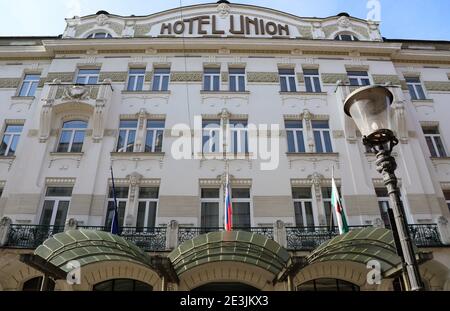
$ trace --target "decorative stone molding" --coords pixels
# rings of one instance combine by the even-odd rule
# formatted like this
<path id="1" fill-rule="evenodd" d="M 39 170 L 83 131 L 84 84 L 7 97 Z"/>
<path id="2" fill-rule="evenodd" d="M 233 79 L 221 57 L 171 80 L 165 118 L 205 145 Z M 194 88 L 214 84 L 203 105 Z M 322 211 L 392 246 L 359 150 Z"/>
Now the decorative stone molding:
<path id="1" fill-rule="evenodd" d="M 0 88 L 16 88 L 20 85 L 21 81 L 21 79 L 19 78 L 0 78 Z"/>
<path id="2" fill-rule="evenodd" d="M 312 27 L 310 26 L 297 26 L 297 28 L 299 32 L 301 37 L 305 39 L 311 39 L 313 38 L 313 34 Z"/>
<path id="3" fill-rule="evenodd" d="M 427 91 L 433 91 L 450 92 L 450 82 L 436 81 L 425 81 L 423 82 Z"/>
<path id="4" fill-rule="evenodd" d="M 101 72 L 99 76 L 99 80 L 102 81 L 106 79 L 110 79 L 113 82 L 124 82 L 127 80 L 128 74 L 127 72 Z"/>
<path id="5" fill-rule="evenodd" d="M 247 82 L 250 83 L 279 83 L 279 74 L 276 72 L 248 72 L 247 75 Z"/>
<path id="6" fill-rule="evenodd" d="M 236 105 L 238 108 L 241 104 L 248 104 L 250 92 L 241 92 L 219 91 L 215 92 L 205 91 L 201 91 L 202 104 L 208 103 L 210 99 L 215 101 L 209 105 L 212 107 L 220 106 L 224 105 L 225 106 L 229 105 L 230 101 L 235 100 L 241 100 Z"/>
<path id="7" fill-rule="evenodd" d="M 7 170 L 10 171 L 16 157 L 14 156 L 0 156 L 0 165 L 3 165 L 7 166 Z"/>
<path id="8" fill-rule="evenodd" d="M 336 164 L 336 168 L 340 169 L 339 154 L 337 153 L 313 153 L 286 153 L 289 163 L 289 169 L 293 169 L 294 162 L 304 162 L 306 166 L 307 166 L 315 170 L 318 169 L 318 164 L 322 162 L 328 162 L 333 164 Z"/>
<path id="9" fill-rule="evenodd" d="M 297 73 L 297 79 L 298 83 L 303 83 L 305 82 L 304 78 L 304 74 L 302 73 Z"/>
<path id="10" fill-rule="evenodd" d="M 345 138 L 345 135 L 343 130 L 333 130 L 332 132 L 332 136 L 334 139 L 338 139 Z"/>
<path id="11" fill-rule="evenodd" d="M 216 177 L 218 178 L 199 179 L 199 186 L 202 187 L 210 187 L 212 186 L 217 187 L 221 187 L 224 185 L 225 181 L 225 174 L 223 174 Z M 229 177 L 231 186 L 234 187 L 242 186 L 251 187 L 252 183 L 252 179 L 238 179 L 234 177 L 234 176 L 230 174 Z"/>
<path id="12" fill-rule="evenodd" d="M 74 72 L 49 72 L 47 75 L 46 79 L 45 77 L 45 83 L 55 82 L 53 81 L 58 80 L 61 82 L 72 82 L 74 78 Z"/>
<path id="13" fill-rule="evenodd" d="M 134 37 L 142 37 L 148 35 L 149 31 L 150 32 L 152 25 L 153 24 L 150 23 L 146 24 L 136 24 L 134 29 Z"/>
<path id="14" fill-rule="evenodd" d="M 82 158 L 84 154 L 85 153 L 79 152 L 81 153 L 71 153 L 52 152 L 50 155 L 48 168 L 49 168 L 53 167 L 55 162 L 62 161 L 67 162 L 68 160 L 70 161 L 74 161 L 76 164 L 76 168 L 79 168 L 81 163 Z M 58 169 L 63 170 L 68 170 L 69 166 L 67 164 L 62 166 Z"/>
<path id="15" fill-rule="evenodd" d="M 333 73 L 321 73 L 322 83 L 327 84 L 335 84 L 339 81 L 349 84 L 349 80 L 347 74 Z"/>
<path id="16" fill-rule="evenodd" d="M 228 82 L 229 80 L 229 73 L 225 71 L 221 72 L 221 81 L 224 82 Z"/>
<path id="17" fill-rule="evenodd" d="M 326 26 L 322 27 L 322 30 L 324 34 L 324 37 L 329 38 L 330 38 L 332 34 L 337 32 L 339 31 L 339 27 L 335 25 L 328 25 L 330 26 Z"/>
<path id="18" fill-rule="evenodd" d="M 219 13 L 219 17 L 223 19 L 227 18 L 231 12 L 231 7 L 226 3 L 220 3 L 217 7 L 217 12 Z"/>
<path id="19" fill-rule="evenodd" d="M 65 178 L 51 177 L 47 177 L 45 180 L 46 187 L 47 186 L 74 186 L 76 182 L 76 178 L 68 178 L 70 177 Z"/>
<path id="20" fill-rule="evenodd" d="M 171 75 L 171 82 L 202 82 L 203 80 L 203 72 L 199 71 L 195 72 L 172 72 Z"/>
<path id="21" fill-rule="evenodd" d="M 140 164 L 144 164 L 146 162 L 158 162 L 160 170 L 163 168 L 165 153 L 163 152 L 147 153 L 149 152 L 111 152 L 111 163 L 119 162 L 121 163 L 130 162 L 134 165 L 134 169 L 139 169 Z M 145 167 L 148 171 L 151 168 L 147 166 Z"/>
<path id="22" fill-rule="evenodd" d="M 383 84 L 390 83 L 393 85 L 401 85 L 401 83 L 400 78 L 396 75 L 372 75 L 373 82 L 376 84 Z"/>

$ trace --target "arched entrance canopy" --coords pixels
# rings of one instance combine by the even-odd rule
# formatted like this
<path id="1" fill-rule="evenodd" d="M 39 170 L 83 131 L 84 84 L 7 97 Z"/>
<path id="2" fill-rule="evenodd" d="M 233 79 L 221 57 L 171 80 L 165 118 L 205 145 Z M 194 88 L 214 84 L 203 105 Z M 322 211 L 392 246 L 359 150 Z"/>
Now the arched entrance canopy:
<path id="1" fill-rule="evenodd" d="M 258 234 L 242 231 L 232 231 L 230 232 L 213 232 L 199 236 L 191 240 L 185 242 L 172 252 L 168 256 L 172 263 L 176 272 L 179 275 L 193 268 L 203 264 L 228 261 L 239 262 L 257 266 L 271 272 L 276 275 L 285 267 L 290 255 L 283 247 L 274 241 Z"/>

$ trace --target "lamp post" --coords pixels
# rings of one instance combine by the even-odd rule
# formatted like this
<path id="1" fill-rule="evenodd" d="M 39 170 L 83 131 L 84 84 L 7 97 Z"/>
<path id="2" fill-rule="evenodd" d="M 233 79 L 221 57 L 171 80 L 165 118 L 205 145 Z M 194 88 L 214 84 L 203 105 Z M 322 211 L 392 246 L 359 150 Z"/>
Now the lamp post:
<path id="1" fill-rule="evenodd" d="M 375 85 L 366 87 L 359 88 L 350 94 L 345 101 L 344 108 L 345 113 L 354 120 L 363 137 L 363 144 L 371 149 L 376 155 L 376 160 L 377 170 L 383 177 L 383 181 L 388 191 L 390 199 L 389 217 L 397 252 L 402 261 L 404 283 L 407 289 L 411 291 L 421 291 L 423 287 L 412 241 L 410 236 L 406 218 L 398 187 L 398 182 L 395 173 L 397 166 L 395 159 L 391 154 L 393 147 L 398 144 L 398 140 L 391 129 L 390 122 L 390 107 L 393 101 L 394 95 L 384 86 Z"/>

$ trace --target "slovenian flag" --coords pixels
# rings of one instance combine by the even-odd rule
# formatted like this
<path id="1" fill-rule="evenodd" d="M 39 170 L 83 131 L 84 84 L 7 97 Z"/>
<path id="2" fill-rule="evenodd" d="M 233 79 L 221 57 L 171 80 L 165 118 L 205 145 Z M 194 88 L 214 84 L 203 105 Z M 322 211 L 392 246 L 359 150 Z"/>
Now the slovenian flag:
<path id="1" fill-rule="evenodd" d="M 225 231 L 231 231 L 232 229 L 232 207 L 230 190 L 229 177 L 228 173 L 226 174 L 225 191 L 225 204 L 224 219 L 224 223 Z"/>
<path id="2" fill-rule="evenodd" d="M 334 171 L 333 169 L 332 178 L 332 189 L 331 200 L 332 208 L 334 209 L 339 230 L 339 234 L 343 234 L 348 232 L 349 230 L 348 224 L 345 212 L 343 206 L 342 206 L 339 194 L 335 181 L 334 176 Z"/>

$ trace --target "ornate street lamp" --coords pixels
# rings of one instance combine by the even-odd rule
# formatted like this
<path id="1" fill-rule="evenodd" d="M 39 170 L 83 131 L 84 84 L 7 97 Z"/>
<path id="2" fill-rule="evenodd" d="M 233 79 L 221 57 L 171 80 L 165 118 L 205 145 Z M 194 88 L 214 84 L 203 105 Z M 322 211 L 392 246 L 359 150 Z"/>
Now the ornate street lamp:
<path id="1" fill-rule="evenodd" d="M 410 236 L 406 218 L 397 183 L 398 183 L 395 173 L 397 166 L 395 159 L 391 156 L 392 148 L 398 144 L 398 140 L 391 129 L 390 122 L 390 107 L 393 101 L 394 96 L 387 88 L 383 86 L 377 85 L 359 88 L 350 94 L 345 101 L 344 108 L 345 113 L 352 118 L 363 136 L 363 144 L 371 149 L 376 155 L 376 159 L 377 171 L 382 174 L 384 183 L 387 188 L 390 199 L 389 218 L 398 254 L 402 260 L 404 283 L 408 290 L 415 291 L 422 290 L 423 287 L 416 258 L 412 241 Z"/>

